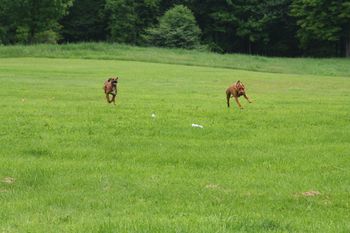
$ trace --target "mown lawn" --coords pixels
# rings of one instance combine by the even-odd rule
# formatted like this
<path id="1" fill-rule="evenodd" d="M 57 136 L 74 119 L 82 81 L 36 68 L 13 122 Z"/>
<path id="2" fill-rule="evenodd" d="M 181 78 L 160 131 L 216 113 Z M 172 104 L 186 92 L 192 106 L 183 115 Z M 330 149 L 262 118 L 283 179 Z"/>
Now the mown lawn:
<path id="1" fill-rule="evenodd" d="M 214 232 L 350 232 L 350 77 L 265 73 L 219 68 L 161 64 L 131 61 L 36 58 L 0 58 L 0 232 Z M 225 101 L 225 88 L 238 79 L 245 83 L 248 94 L 255 103 L 249 104 L 242 98 L 243 110 L 238 110 L 234 102 L 231 109 L 227 109 Z M 110 105 L 105 102 L 102 86 L 105 79 L 116 73 L 120 78 L 117 106 Z M 204 125 L 203 129 L 190 127 L 192 123 Z"/>

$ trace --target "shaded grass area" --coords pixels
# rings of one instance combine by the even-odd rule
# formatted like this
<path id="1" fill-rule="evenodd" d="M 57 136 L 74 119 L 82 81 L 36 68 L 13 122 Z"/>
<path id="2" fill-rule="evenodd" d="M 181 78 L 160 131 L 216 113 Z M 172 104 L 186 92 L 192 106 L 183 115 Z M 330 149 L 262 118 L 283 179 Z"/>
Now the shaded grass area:
<path id="1" fill-rule="evenodd" d="M 71 59 L 13 58 L 0 60 L 0 231 L 7 232 L 349 232 L 350 168 L 350 117 L 350 79 L 342 77 L 275 74 L 216 68 L 159 64 L 138 62 Z M 244 82 L 254 103 L 249 104 L 241 100 L 245 110 L 239 111 L 233 102 L 233 108 L 227 110 L 224 89 L 237 78 Z M 116 107 L 105 103 L 102 86 L 105 79 L 117 73 L 120 77 L 119 94 Z M 302 193 L 313 190 L 318 191 L 321 195 L 306 197 Z M 191 128 L 192 122 L 204 125 L 203 129 Z M 11 183 L 3 181 L 7 176 L 16 179 Z M 150 117 L 153 112 L 157 118 Z"/>
<path id="2" fill-rule="evenodd" d="M 203 51 L 176 49 L 152 48 L 131 46 L 119 44 L 97 43 L 82 43 L 78 44 L 52 45 L 41 45 L 23 46 L 19 45 L 13 46 L 0 46 L 0 57 L 36 57 L 59 58 L 78 58 L 91 59 L 114 60 L 140 61 L 156 63 L 176 64 L 225 68 L 274 73 L 297 74 L 306 74 L 350 77 L 350 59 L 338 58 L 317 59 L 309 58 L 272 58 L 260 56 L 254 56 L 235 54 L 219 54 Z"/>

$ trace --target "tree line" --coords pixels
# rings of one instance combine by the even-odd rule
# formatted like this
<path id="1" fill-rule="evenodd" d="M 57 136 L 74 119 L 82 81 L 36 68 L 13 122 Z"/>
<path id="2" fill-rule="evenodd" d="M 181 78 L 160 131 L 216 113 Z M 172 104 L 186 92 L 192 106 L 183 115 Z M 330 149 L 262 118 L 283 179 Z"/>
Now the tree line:
<path id="1" fill-rule="evenodd" d="M 103 41 L 142 45 L 187 48 L 202 48 L 217 52 L 228 53 L 243 53 L 276 56 L 350 56 L 350 0 L 23 0 L 22 0 L 0 0 L 0 44 L 65 43 L 95 41 Z"/>

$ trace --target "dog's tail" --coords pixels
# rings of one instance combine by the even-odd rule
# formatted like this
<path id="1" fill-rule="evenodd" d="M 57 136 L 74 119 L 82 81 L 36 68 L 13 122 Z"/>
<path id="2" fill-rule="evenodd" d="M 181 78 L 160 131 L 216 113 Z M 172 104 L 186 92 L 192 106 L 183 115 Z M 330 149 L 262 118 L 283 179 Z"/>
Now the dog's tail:
<path id="1" fill-rule="evenodd" d="M 227 91 L 226 92 L 227 106 L 228 107 L 230 107 L 230 101 L 231 93 Z"/>

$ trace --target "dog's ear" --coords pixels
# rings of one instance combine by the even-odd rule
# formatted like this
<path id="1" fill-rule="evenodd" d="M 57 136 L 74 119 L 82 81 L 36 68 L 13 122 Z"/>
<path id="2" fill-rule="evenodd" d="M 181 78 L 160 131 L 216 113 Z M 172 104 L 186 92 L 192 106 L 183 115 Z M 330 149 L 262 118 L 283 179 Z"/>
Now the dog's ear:
<path id="1" fill-rule="evenodd" d="M 244 92 L 245 88 L 245 87 L 243 83 L 238 80 L 236 84 L 236 86 L 239 90 L 243 90 Z"/>

